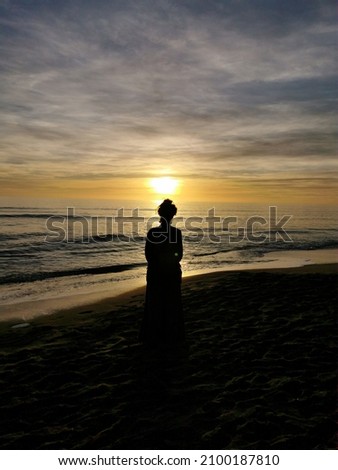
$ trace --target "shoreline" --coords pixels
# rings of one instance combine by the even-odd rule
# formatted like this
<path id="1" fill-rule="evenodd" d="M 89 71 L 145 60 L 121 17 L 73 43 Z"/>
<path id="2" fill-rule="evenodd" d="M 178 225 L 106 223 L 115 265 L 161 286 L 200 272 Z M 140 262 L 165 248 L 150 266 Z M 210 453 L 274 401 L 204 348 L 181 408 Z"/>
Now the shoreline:
<path id="1" fill-rule="evenodd" d="M 22 328 L 30 325 L 38 320 L 48 323 L 55 320 L 57 324 L 60 320 L 66 324 L 73 323 L 73 319 L 75 315 L 90 313 L 94 315 L 105 313 L 115 308 L 119 308 L 129 303 L 131 299 L 137 298 L 142 303 L 145 295 L 146 284 L 142 285 L 122 293 L 108 297 L 102 297 L 91 302 L 82 303 L 71 306 L 63 304 L 63 307 L 51 313 L 42 315 L 38 315 L 31 318 L 18 318 L 16 317 L 0 320 L 0 333 L 1 331 L 1 326 Z M 217 281 L 228 275 L 245 273 L 246 274 L 264 273 L 269 274 L 308 274 L 333 275 L 338 274 L 338 262 L 318 264 L 311 264 L 303 266 L 289 267 L 281 266 L 283 267 L 268 268 L 264 267 L 248 269 L 235 269 L 193 274 L 182 278 L 182 290 L 186 287 L 192 286 L 196 283 L 212 281 Z"/>
<path id="2" fill-rule="evenodd" d="M 113 283 L 110 289 L 98 290 L 86 293 L 79 293 L 71 295 L 54 297 L 43 299 L 6 304 L 0 305 L 1 314 L 0 319 L 0 323 L 16 321 L 28 322 L 40 317 L 54 315 L 64 312 L 86 308 L 93 305 L 110 302 L 114 302 L 114 299 L 122 298 L 135 290 L 145 288 L 145 274 L 144 277 Z M 183 272 L 182 281 L 191 277 L 198 276 L 211 275 L 219 273 L 255 271 L 259 270 L 270 271 L 281 269 L 292 269 L 310 266 L 317 266 L 334 264 L 338 263 L 338 249 L 322 249 L 318 250 L 294 250 L 266 253 L 260 260 L 249 263 L 238 264 L 230 266 L 224 266 L 210 270 L 203 270 Z"/>

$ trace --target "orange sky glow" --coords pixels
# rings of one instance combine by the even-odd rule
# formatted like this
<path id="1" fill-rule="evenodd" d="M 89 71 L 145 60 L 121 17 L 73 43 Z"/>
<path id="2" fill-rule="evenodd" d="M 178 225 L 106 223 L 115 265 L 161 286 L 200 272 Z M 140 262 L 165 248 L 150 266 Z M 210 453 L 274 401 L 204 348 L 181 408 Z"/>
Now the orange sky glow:
<path id="1" fill-rule="evenodd" d="M 136 1 L 113 2 L 102 0 L 99 9 L 94 2 L 61 2 L 51 2 L 40 8 L 37 3 L 18 1 L 13 9 L 9 0 L 2 5 L 0 23 L 5 29 L 0 59 L 4 65 L 0 72 L 0 197 L 7 198 L 132 200 L 144 200 L 165 196 L 187 201 L 283 203 L 332 205 L 338 202 L 338 174 L 336 122 L 336 81 L 335 18 L 330 1 L 306 1 L 306 8 L 297 8 L 298 2 L 243 2 L 208 2 Z M 154 185 L 156 178 L 171 178 L 178 182 L 175 189 L 169 189 L 163 179 Z"/>

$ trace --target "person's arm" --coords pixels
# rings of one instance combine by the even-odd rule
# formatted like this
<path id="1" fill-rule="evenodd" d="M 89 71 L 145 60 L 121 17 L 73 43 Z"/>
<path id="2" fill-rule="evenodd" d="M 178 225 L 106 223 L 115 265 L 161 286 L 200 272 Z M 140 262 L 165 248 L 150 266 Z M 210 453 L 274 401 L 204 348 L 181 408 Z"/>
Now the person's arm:
<path id="1" fill-rule="evenodd" d="M 177 232 L 177 241 L 175 253 L 175 256 L 178 262 L 180 262 L 183 256 L 183 247 L 182 238 L 182 234 L 181 230 L 178 229 Z"/>
<path id="2" fill-rule="evenodd" d="M 145 249 L 145 256 L 148 262 L 156 262 L 159 255 L 158 250 L 159 252 L 159 245 L 163 244 L 165 240 L 162 233 L 155 230 L 150 229 L 147 235 Z"/>
<path id="3" fill-rule="evenodd" d="M 145 256 L 147 261 L 150 262 L 153 258 L 153 254 L 151 236 L 151 232 L 149 231 L 146 238 L 145 251 Z"/>

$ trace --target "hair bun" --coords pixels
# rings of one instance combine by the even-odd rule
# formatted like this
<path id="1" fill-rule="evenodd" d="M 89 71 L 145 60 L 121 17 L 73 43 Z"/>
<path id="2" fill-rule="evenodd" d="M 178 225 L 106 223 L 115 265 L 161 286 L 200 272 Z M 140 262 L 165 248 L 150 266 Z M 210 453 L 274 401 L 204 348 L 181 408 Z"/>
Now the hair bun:
<path id="1" fill-rule="evenodd" d="M 169 199 L 165 199 L 158 208 L 158 213 L 160 217 L 168 221 L 169 221 L 175 216 L 177 212 L 177 208 L 173 203 L 173 201 Z"/>

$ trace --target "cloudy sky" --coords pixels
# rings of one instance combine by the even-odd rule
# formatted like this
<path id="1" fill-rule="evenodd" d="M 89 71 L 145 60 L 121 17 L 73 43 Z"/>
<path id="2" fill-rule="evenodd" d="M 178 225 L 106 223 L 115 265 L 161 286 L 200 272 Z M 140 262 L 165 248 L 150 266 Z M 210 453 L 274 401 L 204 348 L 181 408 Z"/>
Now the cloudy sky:
<path id="1" fill-rule="evenodd" d="M 337 186 L 337 118 L 336 1 L 327 0 L 0 0 L 0 85 L 1 89 L 0 196 L 116 198 L 147 197 L 147 182 L 151 177 L 170 176 L 180 179 L 180 197 L 201 200 L 332 203 Z"/>

